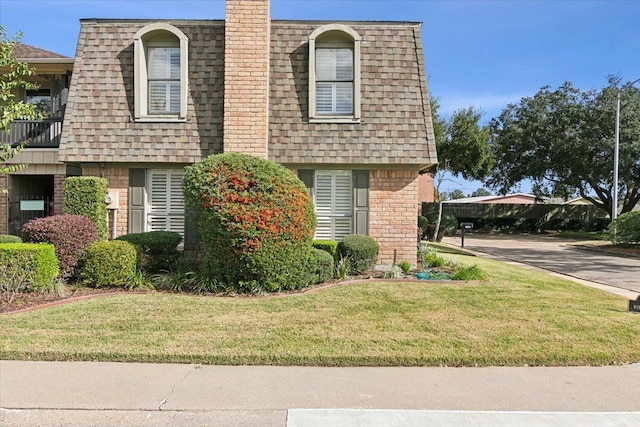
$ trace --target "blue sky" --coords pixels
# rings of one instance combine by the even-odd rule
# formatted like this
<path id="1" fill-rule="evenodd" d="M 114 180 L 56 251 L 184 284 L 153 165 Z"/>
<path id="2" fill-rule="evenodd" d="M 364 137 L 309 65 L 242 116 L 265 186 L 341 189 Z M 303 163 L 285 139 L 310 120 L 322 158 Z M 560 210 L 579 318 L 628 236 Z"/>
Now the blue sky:
<path id="1" fill-rule="evenodd" d="M 457 109 L 473 105 L 485 112 L 484 121 L 498 115 L 507 104 L 532 95 L 545 85 L 556 87 L 568 80 L 583 90 L 600 88 L 606 85 L 606 75 L 617 74 L 626 82 L 640 78 L 640 0 L 580 1 L 500 1 L 358 0 L 271 0 L 272 19 L 351 20 L 393 20 L 421 22 L 426 66 L 431 94 L 439 98 L 445 116 Z M 74 56 L 80 18 L 179 18 L 224 19 L 224 0 L 177 1 L 161 0 L 135 0 L 123 1 L 89 0 L 64 1 L 50 0 L 0 0 L 0 23 L 11 35 L 20 29 L 23 33 L 22 42 L 69 56 Z M 467 194 L 481 185 L 457 180 L 444 183 L 441 189 L 461 188 Z"/>

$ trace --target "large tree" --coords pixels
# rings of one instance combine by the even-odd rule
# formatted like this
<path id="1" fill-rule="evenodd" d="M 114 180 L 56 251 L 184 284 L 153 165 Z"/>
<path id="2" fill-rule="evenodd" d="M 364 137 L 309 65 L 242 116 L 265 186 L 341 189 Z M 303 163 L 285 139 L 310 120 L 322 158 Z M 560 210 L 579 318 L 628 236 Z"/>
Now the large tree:
<path id="1" fill-rule="evenodd" d="M 433 171 L 436 176 L 434 181 L 439 182 L 437 176 L 445 172 L 470 180 L 482 180 L 487 176 L 493 166 L 493 158 L 488 144 L 489 130 L 488 126 L 481 125 L 482 112 L 473 107 L 456 110 L 448 120 L 439 115 L 439 103 L 435 98 L 431 103 L 436 144 L 439 163 Z M 440 224 L 442 213 L 442 205 L 440 202 L 439 213 L 433 239 L 434 239 Z M 439 197 L 439 183 L 436 187 L 437 201 L 442 202 L 443 198 Z"/>
<path id="2" fill-rule="evenodd" d="M 581 91 L 568 82 L 553 91 L 548 85 L 529 98 L 524 98 L 517 104 L 510 104 L 491 123 L 490 144 L 496 160 L 495 168 L 487 182 L 503 195 L 526 178 L 532 180 L 534 192 L 542 196 L 554 195 L 566 197 L 577 194 L 611 214 L 612 208 L 616 100 L 619 93 L 621 98 L 619 180 L 622 205 L 622 213 L 632 210 L 640 199 L 640 91 L 628 83 L 622 86 L 618 77 L 609 77 L 607 86 L 600 90 Z"/>
<path id="3" fill-rule="evenodd" d="M 16 101 L 16 93 L 21 89 L 29 90 L 37 88 L 35 84 L 24 79 L 34 74 L 34 70 L 25 63 L 16 60 L 13 54 L 15 44 L 21 36 L 20 32 L 14 37 L 7 38 L 5 28 L 0 25 L 0 132 L 8 131 L 10 123 L 17 119 L 38 119 L 39 115 L 34 106 L 22 101 Z M 18 165 L 9 165 L 5 163 L 17 154 L 23 146 L 12 147 L 6 144 L 0 144 L 0 174 L 12 172 L 24 166 Z"/>

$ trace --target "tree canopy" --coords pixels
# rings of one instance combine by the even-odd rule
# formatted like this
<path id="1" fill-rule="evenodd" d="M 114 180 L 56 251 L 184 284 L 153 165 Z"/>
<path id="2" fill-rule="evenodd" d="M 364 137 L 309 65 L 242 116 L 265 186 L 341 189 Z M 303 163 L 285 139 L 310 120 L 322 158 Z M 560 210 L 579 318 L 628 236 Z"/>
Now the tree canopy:
<path id="1" fill-rule="evenodd" d="M 547 86 L 542 88 L 532 97 L 522 99 L 519 103 L 508 105 L 499 116 L 491 121 L 489 142 L 495 161 L 494 169 L 487 181 L 489 185 L 504 195 L 523 180 L 530 179 L 533 183 L 534 193 L 541 196 L 555 196 L 568 197 L 577 194 L 609 213 L 612 209 L 616 100 L 619 93 L 621 98 L 619 176 L 619 185 L 622 204 L 622 213 L 632 210 L 640 199 L 640 90 L 628 83 L 623 85 L 618 77 L 609 77 L 607 87 L 600 90 L 581 91 L 568 82 L 554 90 Z"/>
<path id="2" fill-rule="evenodd" d="M 13 51 L 16 42 L 21 37 L 20 33 L 13 37 L 7 38 L 5 28 L 0 25 L 0 132 L 8 131 L 10 123 L 17 119 L 38 119 L 39 115 L 34 106 L 22 101 L 16 101 L 16 89 L 35 89 L 36 85 L 26 80 L 25 77 L 33 75 L 35 71 L 26 64 L 15 59 Z M 22 146 L 14 147 L 4 144 L 0 148 L 0 173 L 9 173 L 21 168 L 21 165 L 9 165 L 5 163 L 19 152 Z"/>

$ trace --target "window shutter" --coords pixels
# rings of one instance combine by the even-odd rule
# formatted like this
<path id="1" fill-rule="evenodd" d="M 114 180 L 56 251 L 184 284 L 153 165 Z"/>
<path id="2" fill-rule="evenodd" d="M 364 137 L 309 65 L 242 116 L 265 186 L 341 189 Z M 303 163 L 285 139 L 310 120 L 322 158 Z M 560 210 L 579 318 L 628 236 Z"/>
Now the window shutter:
<path id="1" fill-rule="evenodd" d="M 357 234 L 369 235 L 369 170 L 359 170 L 353 172 L 354 188 L 353 187 L 354 213 L 354 232 Z"/>
<path id="2" fill-rule="evenodd" d="M 147 229 L 150 231 L 164 230 L 178 232 L 184 237 L 185 225 L 184 202 L 184 198 L 182 190 L 182 171 L 172 171 L 154 170 L 149 172 L 150 187 L 148 193 L 149 210 L 147 224 Z"/>
<path id="3" fill-rule="evenodd" d="M 316 230 L 316 239 L 325 239 L 340 240 L 347 235 L 351 234 L 352 227 L 352 181 L 351 172 L 347 171 L 316 171 L 315 182 L 315 204 L 318 223 Z"/>
<path id="4" fill-rule="evenodd" d="M 140 233 L 144 231 L 145 199 L 145 169 L 129 169 L 129 204 L 128 233 Z"/>

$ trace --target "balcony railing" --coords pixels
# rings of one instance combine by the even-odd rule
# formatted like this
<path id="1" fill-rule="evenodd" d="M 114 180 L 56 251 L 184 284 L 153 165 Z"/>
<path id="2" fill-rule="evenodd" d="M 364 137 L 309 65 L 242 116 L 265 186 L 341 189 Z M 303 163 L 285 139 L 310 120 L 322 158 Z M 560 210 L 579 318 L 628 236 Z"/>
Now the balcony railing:
<path id="1" fill-rule="evenodd" d="M 62 118 L 48 118 L 41 120 L 16 120 L 10 123 L 8 132 L 0 132 L 0 144 L 9 144 L 16 146 L 22 143 L 27 143 L 26 148 L 58 148 L 62 129 Z"/>

